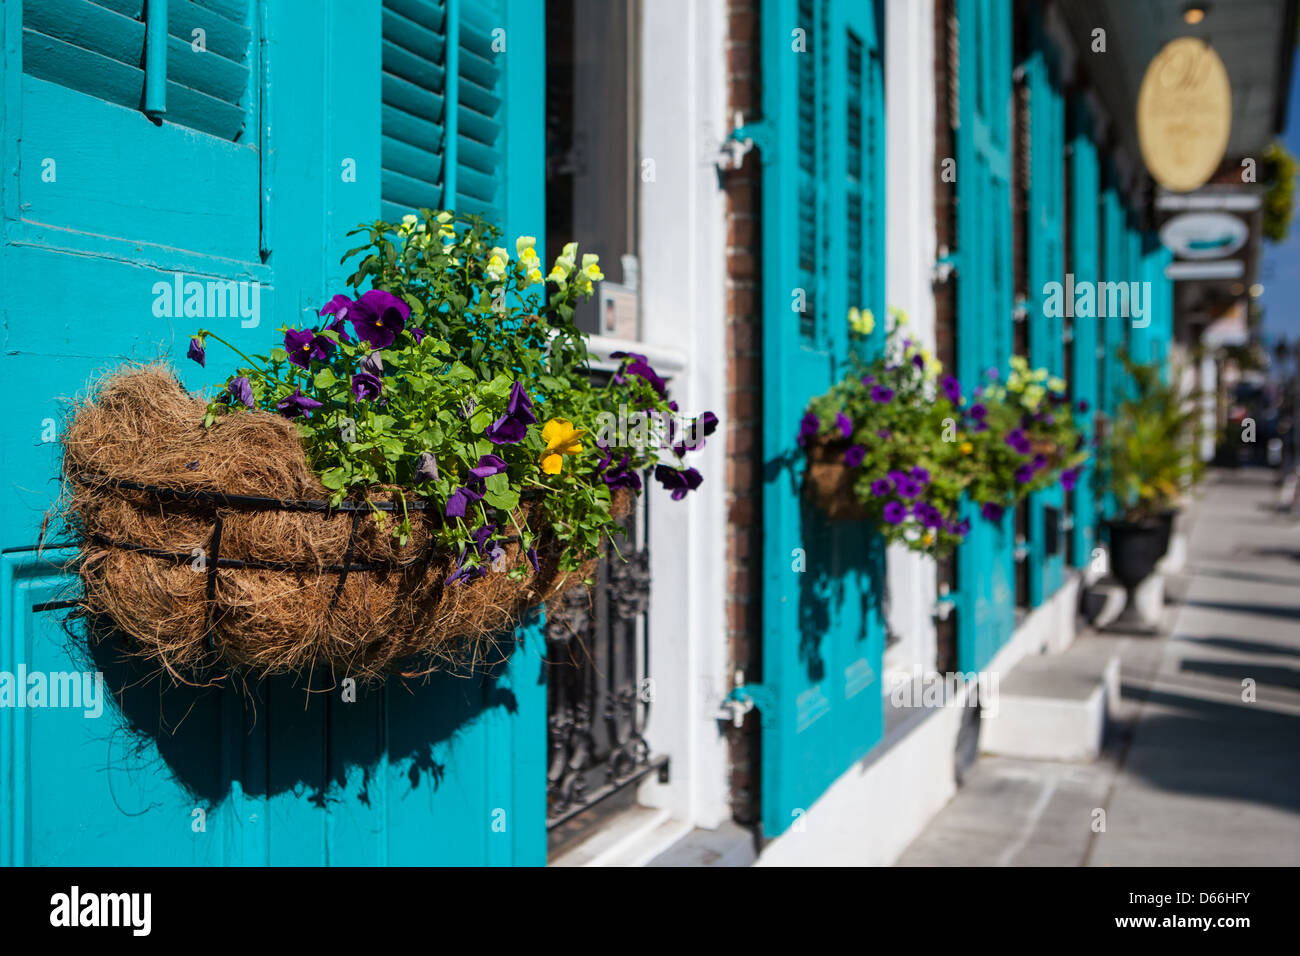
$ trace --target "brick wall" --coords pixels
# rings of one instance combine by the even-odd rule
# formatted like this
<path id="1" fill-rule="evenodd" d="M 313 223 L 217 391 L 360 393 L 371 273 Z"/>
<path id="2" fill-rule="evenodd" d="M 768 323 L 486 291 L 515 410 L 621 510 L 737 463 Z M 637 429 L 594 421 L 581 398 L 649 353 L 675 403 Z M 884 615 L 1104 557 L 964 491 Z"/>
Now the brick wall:
<path id="1" fill-rule="evenodd" d="M 758 153 L 750 151 L 741 168 L 722 174 L 727 201 L 727 405 L 726 409 L 728 538 L 727 543 L 727 640 L 733 668 L 743 669 L 746 681 L 761 681 L 761 418 L 762 402 L 760 251 L 760 167 Z M 759 0 L 728 0 L 728 117 L 740 111 L 748 121 L 759 117 L 761 109 L 759 30 Z M 740 824 L 756 824 L 759 818 L 759 715 L 751 710 L 741 730 L 730 729 L 731 785 L 733 815 Z"/>

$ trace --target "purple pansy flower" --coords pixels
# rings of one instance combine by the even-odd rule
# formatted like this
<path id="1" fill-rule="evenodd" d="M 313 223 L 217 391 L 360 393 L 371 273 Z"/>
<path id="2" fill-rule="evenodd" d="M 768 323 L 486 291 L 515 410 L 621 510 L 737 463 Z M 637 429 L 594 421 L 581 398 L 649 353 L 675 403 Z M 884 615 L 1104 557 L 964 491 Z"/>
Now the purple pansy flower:
<path id="1" fill-rule="evenodd" d="M 426 334 L 425 330 L 417 326 L 410 326 L 406 330 L 413 338 L 418 346 L 422 341 Z"/>
<path id="2" fill-rule="evenodd" d="M 896 501 L 890 501 L 883 507 L 883 517 L 886 522 L 896 525 L 902 522 L 906 516 L 907 510 L 904 505 Z"/>
<path id="3" fill-rule="evenodd" d="M 449 498 L 445 510 L 446 517 L 459 517 L 463 518 L 469 505 L 481 499 L 483 494 L 468 485 L 457 488 Z"/>
<path id="4" fill-rule="evenodd" d="M 931 480 L 931 475 L 925 467 L 916 466 L 911 469 L 910 474 L 913 479 L 923 484 L 928 484 Z"/>
<path id="5" fill-rule="evenodd" d="M 645 355 L 620 351 L 611 352 L 610 358 L 623 360 L 620 369 L 613 377 L 613 383 L 618 384 L 624 384 L 629 376 L 639 377 L 648 382 L 661 398 L 666 397 L 666 383 L 655 371 L 650 365 Z"/>
<path id="6" fill-rule="evenodd" d="M 1018 453 L 1023 455 L 1028 453 L 1032 450 L 1032 445 L 1028 437 L 1022 428 L 1016 428 L 1008 432 L 1004 439 L 1006 444 Z"/>
<path id="7" fill-rule="evenodd" d="M 227 389 L 231 399 L 239 402 L 247 407 L 252 408 L 254 404 L 254 398 L 250 380 L 243 375 L 230 380 Z"/>
<path id="8" fill-rule="evenodd" d="M 894 396 L 894 390 L 884 386 L 878 385 L 872 388 L 871 395 L 872 400 L 878 403 L 887 404 L 891 402 Z"/>
<path id="9" fill-rule="evenodd" d="M 945 376 L 941 382 L 941 388 L 946 397 L 954 404 L 958 404 L 962 396 L 960 383 L 954 376 Z"/>
<path id="10" fill-rule="evenodd" d="M 485 435 L 493 444 L 514 444 L 524 439 L 528 425 L 538 422 L 532 410 L 532 401 L 523 387 L 517 380 L 512 386 L 506 412 L 486 429 Z"/>
<path id="11" fill-rule="evenodd" d="M 876 381 L 875 377 L 871 375 L 866 375 L 861 380 L 863 386 L 868 386 L 872 384 Z"/>
<path id="12" fill-rule="evenodd" d="M 1081 470 L 1077 468 L 1063 470 L 1060 476 L 1060 482 L 1063 489 L 1068 492 L 1072 491 L 1076 488 L 1080 472 Z"/>
<path id="13" fill-rule="evenodd" d="M 312 359 L 322 361 L 327 360 L 334 345 L 331 340 L 312 330 L 306 329 L 291 329 L 285 332 L 284 345 L 290 362 L 304 369 L 309 368 Z"/>
<path id="14" fill-rule="evenodd" d="M 187 357 L 198 363 L 200 366 L 205 367 L 206 353 L 202 340 L 197 337 L 192 337 L 189 346 L 187 353 Z"/>
<path id="15" fill-rule="evenodd" d="M 798 444 L 802 446 L 808 439 L 816 436 L 820 428 L 820 420 L 816 414 L 810 411 L 806 413 L 801 422 L 798 437 Z"/>
<path id="16" fill-rule="evenodd" d="M 348 310 L 347 316 L 358 338 L 369 345 L 373 351 L 389 347 L 403 329 L 410 314 L 410 308 L 403 300 L 383 290 L 371 289 L 356 300 Z"/>
<path id="17" fill-rule="evenodd" d="M 838 412 L 836 416 L 836 423 L 844 439 L 851 439 L 854 429 L 853 422 L 844 412 Z"/>
<path id="18" fill-rule="evenodd" d="M 496 455 L 489 454 L 480 456 L 477 465 L 469 470 L 469 474 L 475 478 L 483 479 L 505 471 L 507 467 L 506 462 Z"/>
<path id="19" fill-rule="evenodd" d="M 987 407 L 981 403 L 975 403 L 969 410 L 969 414 L 972 419 L 979 421 L 983 421 L 987 415 Z"/>
<path id="20" fill-rule="evenodd" d="M 1001 520 L 1004 514 L 1005 510 L 1003 506 L 999 504 L 991 502 L 982 503 L 981 510 L 981 514 L 984 519 L 991 521 L 997 521 Z"/>
<path id="21" fill-rule="evenodd" d="M 920 354 L 913 356 L 912 363 L 917 370 L 923 369 L 924 365 L 924 360 Z"/>
<path id="22" fill-rule="evenodd" d="M 1035 469 L 1031 463 L 1018 467 L 1014 473 L 1014 477 L 1017 483 L 1026 484 L 1032 481 L 1035 473 Z"/>
<path id="23" fill-rule="evenodd" d="M 353 304 L 352 300 L 344 294 L 336 294 L 320 311 L 320 315 L 334 315 L 333 321 L 329 322 L 324 328 L 337 334 L 341 342 L 347 343 L 351 341 L 345 326 L 347 315 Z"/>
<path id="24" fill-rule="evenodd" d="M 530 547 L 527 552 L 527 558 L 535 573 L 540 573 L 540 564 L 537 551 L 535 547 Z"/>
<path id="25" fill-rule="evenodd" d="M 312 410 L 322 407 L 322 403 L 303 395 L 299 389 L 295 389 L 294 393 L 277 403 L 277 409 L 281 415 L 291 418 L 300 416 L 310 417 Z"/>
<path id="26" fill-rule="evenodd" d="M 379 397 L 382 391 L 382 382 L 378 377 L 368 372 L 359 372 L 352 377 L 351 386 L 352 393 L 359 400 L 373 400 Z"/>
<path id="27" fill-rule="evenodd" d="M 419 455 L 416 465 L 415 477 L 417 481 L 438 480 L 439 474 L 435 457 L 432 453 L 426 452 Z"/>
<path id="28" fill-rule="evenodd" d="M 866 453 L 865 447 L 859 443 L 851 446 L 845 451 L 843 459 L 846 466 L 850 468 L 856 468 L 861 465 Z"/>
<path id="29" fill-rule="evenodd" d="M 662 464 L 655 467 L 654 478 L 659 481 L 664 488 L 671 491 L 672 500 L 681 500 L 690 491 L 698 488 L 702 481 L 702 476 L 696 468 L 689 468 L 681 470 L 671 468 Z"/>

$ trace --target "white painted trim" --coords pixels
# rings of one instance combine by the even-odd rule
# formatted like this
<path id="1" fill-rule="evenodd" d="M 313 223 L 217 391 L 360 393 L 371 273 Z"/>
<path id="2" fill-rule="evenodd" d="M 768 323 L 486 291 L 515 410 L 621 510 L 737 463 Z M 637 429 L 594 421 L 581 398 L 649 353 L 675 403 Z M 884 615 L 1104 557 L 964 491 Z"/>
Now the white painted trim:
<path id="1" fill-rule="evenodd" d="M 640 302 L 645 355 L 674 373 L 673 394 L 685 414 L 713 411 L 725 421 L 727 359 L 725 321 L 725 200 L 712 159 L 724 134 L 727 70 L 725 5 L 693 0 L 660 0 L 641 4 L 640 157 L 655 160 L 655 182 L 640 184 Z M 701 487 L 682 502 L 673 502 L 657 485 L 649 492 L 649 533 L 651 541 L 650 672 L 656 686 L 646 734 L 655 752 L 670 757 L 670 781 L 665 785 L 650 777 L 638 791 L 642 804 L 664 808 L 681 824 L 712 828 L 730 818 L 726 740 L 713 713 L 727 688 L 725 442 L 722 430 L 691 461 L 705 475 Z M 636 851 L 623 845 L 620 857 Z"/>
<path id="2" fill-rule="evenodd" d="M 886 234 L 886 303 L 907 311 L 911 337 L 935 348 L 935 301 L 931 282 L 937 243 L 934 210 L 935 142 L 934 5 L 906 0 L 886 0 L 885 26 Z M 893 674 L 922 674 L 933 668 L 937 644 L 933 612 L 936 598 L 934 561 L 899 546 L 888 550 L 888 572 L 891 631 L 902 639 L 885 653 L 885 688 Z"/>

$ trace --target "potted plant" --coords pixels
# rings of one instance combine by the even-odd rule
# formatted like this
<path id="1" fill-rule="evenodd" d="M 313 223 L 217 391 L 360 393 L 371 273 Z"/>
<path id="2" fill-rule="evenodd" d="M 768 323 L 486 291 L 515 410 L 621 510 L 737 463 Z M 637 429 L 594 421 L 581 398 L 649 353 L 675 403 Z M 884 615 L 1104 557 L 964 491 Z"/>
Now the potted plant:
<path id="1" fill-rule="evenodd" d="M 128 368 L 110 377 L 74 409 L 63 442 L 67 518 L 81 540 L 82 607 L 131 635 L 134 649 L 182 680 L 216 667 L 261 675 L 302 671 L 318 664 L 361 678 L 477 663 L 494 655 L 497 638 L 532 606 L 584 582 L 650 473 L 680 501 L 703 480 L 684 460 L 718 425 L 712 413 L 685 419 L 645 356 L 625 353 L 607 384 L 592 381 L 584 335 L 573 323 L 574 307 L 601 277 L 597 258 L 568 244 L 545 275 L 531 237 L 520 237 L 511 251 L 496 244 L 500 232 L 476 217 L 424 209 L 396 224 L 381 222 L 360 229 L 367 242 L 344 257 L 362 256 L 348 294 L 334 295 L 311 327 L 280 329 L 281 339 L 260 355 L 235 350 L 242 363 L 208 402 L 187 393 L 166 367 Z M 203 366 L 219 333 L 203 328 L 190 342 L 189 357 Z"/>
<path id="2" fill-rule="evenodd" d="M 1112 572 L 1126 590 L 1126 606 L 1115 625 L 1151 629 L 1136 606 L 1135 592 L 1152 573 L 1168 549 L 1181 493 L 1198 470 L 1186 444 L 1194 418 L 1176 386 L 1165 383 L 1156 365 L 1134 363 L 1127 354 L 1121 356 L 1130 381 L 1129 392 L 1120 404 L 1103 442 L 1105 482 L 1120 508 L 1119 514 L 1107 521 Z"/>
<path id="3" fill-rule="evenodd" d="M 996 384 L 997 372 L 968 398 L 963 387 L 927 350 L 904 334 L 905 314 L 891 310 L 892 323 L 883 352 L 871 361 L 852 356 L 853 370 L 824 394 L 812 399 L 799 428 L 798 441 L 806 453 L 805 494 L 831 518 L 872 520 L 887 543 L 938 556 L 951 552 L 969 532 L 974 508 L 983 520 L 1000 521 L 1007 507 L 1058 480 L 1070 488 L 1086 455 L 1071 415 L 1064 382 L 1015 359 L 1006 386 Z M 849 316 L 859 347 L 874 328 L 869 312 L 854 309 Z"/>

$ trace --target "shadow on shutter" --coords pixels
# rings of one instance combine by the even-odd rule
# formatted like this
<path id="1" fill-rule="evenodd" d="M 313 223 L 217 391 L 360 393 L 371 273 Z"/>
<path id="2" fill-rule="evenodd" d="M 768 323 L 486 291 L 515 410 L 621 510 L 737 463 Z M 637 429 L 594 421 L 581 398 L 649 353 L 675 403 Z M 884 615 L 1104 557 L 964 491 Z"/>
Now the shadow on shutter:
<path id="1" fill-rule="evenodd" d="M 384 0 L 382 34 L 382 162 L 381 217 L 392 222 L 420 207 L 439 208 L 443 206 L 443 162 L 445 138 L 445 36 L 446 12 L 442 0 Z"/>
<path id="2" fill-rule="evenodd" d="M 168 11 L 167 91 L 165 120 L 237 142 L 248 118 L 247 102 L 250 97 L 251 48 L 250 0 L 169 0 Z"/>
<path id="3" fill-rule="evenodd" d="M 456 209 L 461 212 L 474 213 L 499 223 L 501 216 L 498 194 L 500 175 L 500 68 L 493 48 L 493 31 L 500 28 L 499 0 L 479 0 L 460 4 L 457 165 L 456 178 Z"/>

